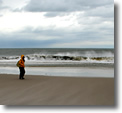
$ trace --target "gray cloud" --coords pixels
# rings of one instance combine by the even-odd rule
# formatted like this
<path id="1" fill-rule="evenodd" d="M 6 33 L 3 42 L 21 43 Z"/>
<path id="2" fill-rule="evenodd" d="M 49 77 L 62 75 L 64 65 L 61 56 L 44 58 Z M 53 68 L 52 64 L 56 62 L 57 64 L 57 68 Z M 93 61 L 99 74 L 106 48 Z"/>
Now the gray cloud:
<path id="1" fill-rule="evenodd" d="M 2 2 L 3 4 L 2 0 L 0 0 L 0 9 L 4 8 L 2 6 Z"/>
<path id="2" fill-rule="evenodd" d="M 11 8 L 7 6 L 3 6 L 3 2 L 4 1 L 0 0 L 0 12 L 5 9 L 9 9 L 10 11 Z"/>
<path id="3" fill-rule="evenodd" d="M 68 14 L 68 12 L 83 11 L 85 12 L 84 16 L 96 16 L 106 18 L 104 17 L 108 18 L 112 18 L 114 15 L 114 1 L 112 0 L 91 0 L 93 1 L 89 0 L 30 0 L 30 1 L 23 9 L 19 9 L 17 10 L 16 8 L 16 11 L 20 10 L 21 11 L 23 10 L 31 12 L 48 12 L 43 16 L 48 17 L 64 16 Z"/>
<path id="4" fill-rule="evenodd" d="M 24 8 L 24 10 L 32 12 L 46 12 L 57 11 L 61 12 L 72 11 L 76 11 L 87 10 L 98 7 L 112 4 L 115 2 L 112 0 L 91 0 L 93 1 L 89 0 L 30 0 L 30 1 Z"/>
<path id="5" fill-rule="evenodd" d="M 61 17 L 70 15 L 71 13 L 73 14 L 75 18 L 75 22 L 73 21 L 75 23 L 72 23 L 74 31 L 70 29 L 67 27 L 62 28 L 54 26 L 54 28 L 49 26 L 45 29 L 42 25 L 42 28 L 41 26 L 37 28 L 24 26 L 24 30 L 18 31 L 12 33 L 8 33 L 2 34 L 2 32 L 0 32 L 0 47 L 16 47 L 14 48 L 21 47 L 45 47 L 74 47 L 77 45 L 77 47 L 112 47 L 115 45 L 109 43 L 98 45 L 85 45 L 87 41 L 92 43 L 93 42 L 97 43 L 98 42 L 109 42 L 114 43 L 114 26 L 113 28 L 114 20 L 114 11 L 113 0 L 30 0 L 30 2 L 22 9 L 14 9 L 14 11 L 20 12 L 24 10 L 24 11 L 36 13 L 37 12 L 46 12 L 45 17 L 49 18 L 58 16 Z M 1 9 L 8 8 L 6 7 L 1 5 L 2 4 L 2 0 L 0 0 L 0 10 Z M 81 43 L 79 42 L 84 43 L 84 45 L 79 45 L 76 43 Z M 0 14 L 1 19 L 3 15 L 4 14 Z M 75 13 L 75 11 L 77 11 L 80 13 Z M 67 44 L 70 44 L 66 46 L 63 46 Z M 105 25 L 105 22 L 109 22 L 107 23 Z M 76 29 L 75 27 L 76 24 Z"/>
<path id="6" fill-rule="evenodd" d="M 54 11 L 56 12 L 48 12 L 43 16 L 48 17 L 50 17 L 48 18 L 53 17 L 59 16 L 62 17 L 70 14 L 66 12 L 58 12 Z"/>
<path id="7" fill-rule="evenodd" d="M 43 47 L 41 48 L 46 48 L 50 47 L 50 44 L 55 43 L 55 40 L 39 41 L 41 40 L 1 40 L 0 43 L 0 48 L 38 48 Z"/>
<path id="8" fill-rule="evenodd" d="M 114 8 L 113 4 L 110 4 L 110 5 L 99 7 L 98 7 L 94 9 L 88 10 L 85 15 L 88 16 L 97 16 L 95 17 L 99 16 L 97 17 L 109 18 L 113 18 L 114 16 Z"/>
<path id="9" fill-rule="evenodd" d="M 3 3 L 2 0 L 0 0 L 0 9 L 1 10 L 3 9 L 2 4 Z M 4 15 L 0 14 L 0 17 L 2 17 Z M 2 12 L 0 11 L 0 13 Z"/>
<path id="10" fill-rule="evenodd" d="M 57 42 L 56 38 L 55 40 L 53 39 L 48 40 L 44 40 L 36 39 L 35 41 L 34 37 L 39 35 L 36 34 L 38 33 L 33 34 L 35 33 L 29 34 L 31 33 L 26 33 L 25 35 L 26 30 L 22 35 L 21 33 L 17 32 L 11 35 L 9 34 L 4 35 L 0 35 L 0 48 L 37 48 L 44 47 L 42 48 L 51 47 L 49 46 Z M 31 38 L 32 36 L 33 38 L 33 39 Z"/>
<path id="11" fill-rule="evenodd" d="M 51 13 L 47 13 L 43 16 L 50 17 L 55 17 L 59 15 L 59 13 L 55 12 L 49 12 Z"/>
<path id="12" fill-rule="evenodd" d="M 0 0 L 0 7 L 2 4 L 2 0 Z"/>
<path id="13" fill-rule="evenodd" d="M 107 29 L 99 29 L 96 31 L 95 31 L 91 29 L 91 31 L 85 31 L 81 32 L 71 31 L 67 31 L 58 29 L 54 30 L 50 29 L 44 30 L 40 28 L 34 29 L 30 27 L 27 28 L 21 31 L 13 33 L 13 34 L 0 35 L 0 47 L 26 47 L 45 47 L 43 48 L 48 47 L 46 48 L 53 47 L 58 47 L 58 45 L 62 45 L 63 48 L 64 47 L 63 44 L 68 43 L 73 45 L 69 46 L 67 44 L 67 47 L 76 47 L 76 43 L 80 43 L 78 42 L 84 43 L 88 41 L 89 42 L 104 42 L 108 41 L 110 42 L 114 42 L 113 34 L 111 30 L 106 28 Z M 85 46 L 81 44 L 80 47 L 87 47 L 88 45 Z M 97 47 L 98 45 L 92 45 L 91 47 Z M 112 47 L 112 46 L 108 44 L 106 47 Z M 49 39 L 45 39 L 48 37 L 53 37 Z M 99 46 L 100 47 L 104 47 L 103 45 L 99 45 Z M 38 38 L 36 37 L 41 37 L 44 39 Z M 106 38 L 106 37 L 110 37 L 111 38 Z M 77 47 L 79 46 L 78 44 Z M 104 35 L 103 33 L 104 31 Z M 88 46 L 90 47 L 90 45 Z M 57 46 L 54 46 L 55 45 Z"/>

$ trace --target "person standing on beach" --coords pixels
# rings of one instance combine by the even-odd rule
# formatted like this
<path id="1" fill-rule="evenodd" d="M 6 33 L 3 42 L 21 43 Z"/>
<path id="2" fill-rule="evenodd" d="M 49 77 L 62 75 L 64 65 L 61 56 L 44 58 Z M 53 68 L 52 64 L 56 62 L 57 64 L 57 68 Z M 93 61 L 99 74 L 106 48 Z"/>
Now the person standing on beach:
<path id="1" fill-rule="evenodd" d="M 19 61 L 19 68 L 20 72 L 19 79 L 26 79 L 24 78 L 25 70 L 25 68 L 24 70 L 25 66 L 24 64 L 25 60 L 24 57 L 25 59 L 24 55 L 21 55 L 21 59 Z"/>

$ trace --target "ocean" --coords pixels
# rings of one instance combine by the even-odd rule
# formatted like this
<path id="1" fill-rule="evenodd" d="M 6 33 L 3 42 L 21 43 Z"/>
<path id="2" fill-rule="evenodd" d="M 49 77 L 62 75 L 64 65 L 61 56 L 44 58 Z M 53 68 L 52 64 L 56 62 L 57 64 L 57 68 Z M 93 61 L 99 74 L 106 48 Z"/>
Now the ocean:
<path id="1" fill-rule="evenodd" d="M 24 48 L 18 49 L 16 48 L 12 49 L 8 48 L 10 49 L 0 49 L 0 74 L 18 74 L 19 72 L 18 68 L 16 66 L 17 61 L 19 60 L 22 54 L 25 55 L 25 63 L 26 75 L 30 75 L 55 76 L 66 76 L 85 77 L 114 77 L 114 49 L 107 49 L 109 48 L 103 49 L 98 49 L 78 48 Z"/>

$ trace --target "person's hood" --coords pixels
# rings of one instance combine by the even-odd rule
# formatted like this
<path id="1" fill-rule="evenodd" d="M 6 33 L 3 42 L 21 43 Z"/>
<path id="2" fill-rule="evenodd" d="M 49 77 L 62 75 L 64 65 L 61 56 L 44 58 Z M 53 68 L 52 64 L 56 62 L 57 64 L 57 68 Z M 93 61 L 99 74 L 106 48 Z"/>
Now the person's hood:
<path id="1" fill-rule="evenodd" d="M 21 55 L 21 59 L 23 59 L 24 55 Z"/>

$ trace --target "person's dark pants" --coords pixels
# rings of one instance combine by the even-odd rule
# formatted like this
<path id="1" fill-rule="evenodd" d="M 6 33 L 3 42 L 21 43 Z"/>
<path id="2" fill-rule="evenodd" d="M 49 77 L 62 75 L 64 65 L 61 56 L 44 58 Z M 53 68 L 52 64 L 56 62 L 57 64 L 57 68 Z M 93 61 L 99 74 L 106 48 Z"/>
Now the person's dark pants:
<path id="1" fill-rule="evenodd" d="M 24 67 L 19 67 L 20 71 L 19 79 L 24 79 L 25 70 Z"/>

